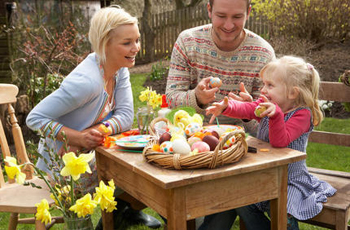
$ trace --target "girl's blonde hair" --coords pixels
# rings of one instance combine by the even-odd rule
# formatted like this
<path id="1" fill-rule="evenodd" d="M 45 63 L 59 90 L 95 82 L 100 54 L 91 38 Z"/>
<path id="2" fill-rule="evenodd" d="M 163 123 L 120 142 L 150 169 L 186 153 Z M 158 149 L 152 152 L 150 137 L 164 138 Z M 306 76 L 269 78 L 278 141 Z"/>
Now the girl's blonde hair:
<path id="1" fill-rule="evenodd" d="M 285 56 L 269 63 L 260 71 L 260 77 L 269 76 L 276 70 L 278 70 L 279 77 L 285 84 L 287 93 L 291 91 L 295 87 L 299 92 L 299 94 L 295 101 L 296 105 L 299 107 L 309 107 L 312 112 L 312 116 L 313 124 L 316 125 L 320 124 L 323 119 L 323 114 L 320 108 L 318 101 L 319 89 L 320 83 L 320 79 L 318 71 L 310 64 L 305 62 L 302 58 L 291 56 Z"/>
<path id="2" fill-rule="evenodd" d="M 90 23 L 89 36 L 89 40 L 92 46 L 92 48 L 97 54 L 100 58 L 101 63 L 106 63 L 106 56 L 105 51 L 107 43 L 109 42 L 113 35 L 112 33 L 118 26 L 122 25 L 133 24 L 137 24 L 138 22 L 137 18 L 132 16 L 123 9 L 116 5 L 112 5 L 102 9 L 96 12 L 92 18 Z"/>

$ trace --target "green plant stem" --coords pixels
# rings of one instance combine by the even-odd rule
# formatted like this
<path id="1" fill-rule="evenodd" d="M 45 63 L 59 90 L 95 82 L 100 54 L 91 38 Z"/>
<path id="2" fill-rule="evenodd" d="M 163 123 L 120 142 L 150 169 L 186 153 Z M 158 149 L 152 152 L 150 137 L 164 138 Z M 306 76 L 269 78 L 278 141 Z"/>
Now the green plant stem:
<path id="1" fill-rule="evenodd" d="M 41 176 L 46 184 L 49 188 L 51 192 L 54 196 L 60 207 L 64 210 L 65 210 L 65 209 L 58 197 L 55 191 L 51 185 L 44 176 L 39 169 L 38 171 L 37 169 L 31 162 L 30 165 L 34 167 L 34 169 L 36 172 L 37 173 Z M 65 217 L 67 217 L 65 211 L 63 211 L 60 209 L 62 213 Z"/>
<path id="2" fill-rule="evenodd" d="M 71 181 L 71 206 L 73 206 L 75 202 L 74 199 L 74 182 L 72 177 L 70 177 Z"/>

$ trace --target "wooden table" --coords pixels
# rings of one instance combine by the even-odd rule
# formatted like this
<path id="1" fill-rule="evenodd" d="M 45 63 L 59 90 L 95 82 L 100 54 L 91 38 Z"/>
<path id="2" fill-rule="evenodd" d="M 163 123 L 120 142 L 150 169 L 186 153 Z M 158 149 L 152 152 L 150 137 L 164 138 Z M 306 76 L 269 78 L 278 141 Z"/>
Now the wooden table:
<path id="1" fill-rule="evenodd" d="M 287 184 L 288 164 L 307 158 L 305 153 L 287 148 L 272 148 L 270 144 L 248 136 L 247 141 L 249 146 L 257 147 L 258 153 L 247 153 L 239 162 L 214 169 L 178 170 L 167 170 L 152 165 L 146 162 L 141 153 L 132 153 L 119 151 L 115 148 L 108 149 L 101 147 L 96 149 L 97 170 L 100 180 L 107 181 L 114 178 L 115 184 L 131 195 L 151 208 L 167 219 L 168 230 L 187 230 L 186 222 L 199 217 L 271 199 L 271 229 L 276 230 L 286 229 L 287 223 Z M 113 229 L 113 214 L 102 212 L 105 229 Z M 260 152 L 262 148 L 270 150 L 267 152 Z"/>

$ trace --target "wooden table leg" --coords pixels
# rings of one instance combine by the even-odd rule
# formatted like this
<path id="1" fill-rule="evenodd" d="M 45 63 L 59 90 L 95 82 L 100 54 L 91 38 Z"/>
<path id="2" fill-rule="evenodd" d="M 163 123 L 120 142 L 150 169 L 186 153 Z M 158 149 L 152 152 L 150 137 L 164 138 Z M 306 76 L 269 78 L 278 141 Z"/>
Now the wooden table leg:
<path id="1" fill-rule="evenodd" d="M 170 230 L 186 230 L 187 228 L 186 208 L 186 204 L 185 189 L 181 187 L 180 188 L 170 189 L 169 192 L 167 210 L 167 229 Z"/>
<path id="2" fill-rule="evenodd" d="M 102 211 L 102 215 L 103 227 L 104 230 L 113 230 L 114 228 L 113 212 L 108 213 L 104 211 Z"/>
<path id="3" fill-rule="evenodd" d="M 286 230 L 287 228 L 287 191 L 288 169 L 288 165 L 285 165 L 278 168 L 278 176 L 279 174 L 278 183 L 278 187 L 279 189 L 278 194 L 278 198 L 276 199 L 271 200 L 270 204 L 271 224 L 271 230 Z"/>
<path id="4" fill-rule="evenodd" d="M 196 224 L 195 219 L 191 219 L 193 220 L 188 220 L 187 223 L 187 230 L 195 230 L 196 228 Z"/>

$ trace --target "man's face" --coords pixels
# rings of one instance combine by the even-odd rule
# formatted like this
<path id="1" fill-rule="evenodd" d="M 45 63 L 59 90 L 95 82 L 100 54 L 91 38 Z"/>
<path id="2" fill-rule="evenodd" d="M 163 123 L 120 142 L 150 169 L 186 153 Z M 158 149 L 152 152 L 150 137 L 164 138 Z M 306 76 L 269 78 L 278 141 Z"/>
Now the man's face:
<path id="1" fill-rule="evenodd" d="M 215 0 L 211 8 L 208 2 L 208 14 L 212 21 L 213 29 L 213 34 L 212 32 L 213 39 L 218 48 L 224 51 L 229 51 L 233 50 L 238 47 L 244 38 L 244 34 L 243 30 L 247 19 L 248 19 L 250 8 L 247 13 L 247 0 Z"/>

